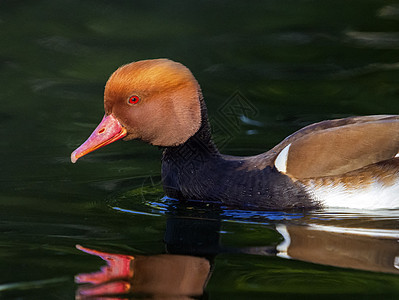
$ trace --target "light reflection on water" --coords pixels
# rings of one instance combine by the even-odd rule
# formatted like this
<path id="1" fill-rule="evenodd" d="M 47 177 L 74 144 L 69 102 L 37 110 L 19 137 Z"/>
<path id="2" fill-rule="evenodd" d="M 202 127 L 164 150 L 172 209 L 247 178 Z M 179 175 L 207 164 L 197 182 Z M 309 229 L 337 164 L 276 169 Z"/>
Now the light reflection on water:
<path id="1" fill-rule="evenodd" d="M 115 196 L 109 205 L 118 204 L 112 208 L 129 215 L 150 215 L 156 217 L 167 216 L 164 237 L 166 253 L 146 256 L 129 252 L 129 256 L 113 253 L 101 253 L 93 249 L 82 249 L 87 253 L 101 257 L 109 267 L 93 274 L 78 274 L 78 283 L 86 283 L 77 290 L 77 296 L 92 295 L 109 295 L 111 291 L 123 294 L 180 297 L 202 297 L 208 289 L 207 284 L 212 281 L 214 265 L 222 264 L 217 257 L 225 258 L 239 254 L 260 257 L 277 257 L 285 259 L 341 268 L 393 274 L 399 274 L 399 236 L 397 210 L 367 211 L 358 211 L 351 209 L 335 209 L 304 212 L 247 211 L 231 210 L 214 206 L 212 210 L 207 210 L 196 201 L 183 204 L 174 199 L 164 197 L 150 203 L 146 202 L 132 206 L 128 196 Z M 241 234 L 238 229 L 243 225 L 249 226 L 258 231 L 260 227 L 263 234 L 255 233 L 252 246 L 240 245 Z M 234 235 L 238 236 L 232 244 L 229 238 Z M 263 278 L 277 275 L 264 273 Z M 132 259 L 138 263 L 125 265 Z M 122 274 L 127 267 L 131 271 Z M 125 203 L 130 209 L 122 208 Z M 182 275 L 186 279 L 182 285 Z M 247 238 L 252 236 L 249 230 Z M 277 234 L 277 238 L 270 237 Z M 292 279 L 285 278 L 292 283 Z M 156 282 L 149 278 L 156 278 Z M 284 270 L 289 273 L 293 271 Z"/>
<path id="2" fill-rule="evenodd" d="M 212 217 L 220 220 L 226 223 L 251 224 L 270 226 L 284 226 L 302 228 L 306 228 L 306 230 L 342 235 L 365 236 L 369 238 L 372 244 L 372 239 L 389 239 L 394 241 L 394 245 L 397 249 L 397 255 L 399 255 L 399 222 L 398 218 L 399 210 L 362 210 L 338 208 L 321 209 L 315 211 L 293 212 L 267 211 L 248 211 L 224 208 L 210 203 L 214 213 Z M 177 200 L 166 197 L 161 198 L 157 201 L 146 201 L 132 207 L 129 197 L 122 196 L 122 201 L 115 197 L 114 199 L 118 206 L 112 207 L 117 210 L 132 214 L 147 214 L 155 216 L 168 215 L 174 215 L 177 211 L 184 216 L 195 216 L 199 215 L 208 216 L 207 207 L 197 201 L 189 201 L 183 204 Z M 121 208 L 125 203 L 130 209 Z M 155 193 L 160 191 L 155 188 Z"/>
<path id="3" fill-rule="evenodd" d="M 365 225 L 370 224 L 374 225 L 379 222 L 386 225 L 392 223 L 393 228 L 399 228 L 399 222 L 398 217 L 399 213 L 399 209 L 387 209 L 371 210 L 347 208 L 331 208 L 302 212 L 261 211 L 232 209 L 222 207 L 220 214 L 225 220 L 239 222 L 251 222 L 263 224 L 267 224 L 274 221 L 288 220 L 295 220 L 303 222 L 305 224 L 309 224 L 313 222 L 336 222 L 349 223 L 353 222 Z M 123 193 L 114 195 L 109 198 L 109 205 L 117 204 L 114 209 L 137 214 L 146 213 L 150 213 L 156 215 L 163 215 L 168 213 L 168 208 L 180 205 L 178 200 L 165 196 L 155 201 L 153 199 L 162 194 L 162 188 L 158 185 L 154 184 L 146 187 L 141 187 L 137 189 Z M 188 201 L 185 205 L 186 211 L 198 209 L 201 210 L 206 209 L 207 205 L 211 207 L 216 204 L 210 202 L 194 201 Z M 126 205 L 126 208 L 119 207 L 119 205 Z M 137 202 L 138 197 L 142 201 Z M 134 202 L 132 197 L 136 197 Z"/>

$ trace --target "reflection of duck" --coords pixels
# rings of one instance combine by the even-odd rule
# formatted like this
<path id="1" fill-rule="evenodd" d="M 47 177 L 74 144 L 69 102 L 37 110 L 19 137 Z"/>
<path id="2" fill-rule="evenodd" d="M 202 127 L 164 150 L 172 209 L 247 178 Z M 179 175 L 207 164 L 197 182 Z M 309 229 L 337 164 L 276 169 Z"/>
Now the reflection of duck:
<path id="1" fill-rule="evenodd" d="M 78 245 L 78 249 L 101 258 L 107 263 L 107 267 L 102 267 L 99 272 L 88 274 L 80 274 L 76 276 L 76 283 L 89 283 L 89 285 L 83 285 L 78 289 L 77 298 L 89 296 L 101 296 L 131 294 L 138 296 L 147 296 L 151 298 L 174 299 L 185 299 L 200 298 L 204 293 L 204 289 L 212 272 L 214 256 L 220 252 L 219 242 L 220 222 L 217 212 L 211 211 L 202 218 L 191 216 L 170 216 L 167 221 L 165 236 L 166 254 L 148 255 L 132 255 L 114 254 L 102 252 L 83 247 Z"/>
<path id="2" fill-rule="evenodd" d="M 100 272 L 89 274 L 81 274 L 76 277 L 76 282 L 81 283 L 91 283 L 92 285 L 81 287 L 78 292 L 79 296 L 99 296 L 129 294 L 133 294 L 147 296 L 162 296 L 163 299 L 189 299 L 190 297 L 202 295 L 210 272 L 210 261 L 204 258 L 193 256 L 164 254 L 148 256 L 143 256 L 137 255 L 133 256 L 101 252 L 79 246 L 77 246 L 78 249 L 90 254 L 100 257 L 107 262 L 107 267 L 102 267 Z"/>
<path id="3" fill-rule="evenodd" d="M 285 240 L 276 246 L 271 240 L 269 245 L 264 245 L 247 247 L 237 246 L 224 247 L 220 241 L 221 223 L 219 214 L 217 210 L 208 211 L 191 209 L 184 211 L 184 207 L 178 206 L 170 210 L 166 225 L 165 239 L 166 253 L 153 255 L 126 255 L 101 252 L 78 246 L 84 252 L 101 257 L 108 264 L 98 272 L 89 274 L 79 274 L 76 278 L 77 283 L 91 283 L 80 286 L 77 294 L 79 299 L 88 296 L 103 296 L 129 294 L 133 296 L 147 296 L 153 298 L 177 299 L 202 298 L 206 286 L 214 269 L 218 264 L 215 258 L 219 253 L 232 254 L 242 253 L 263 256 L 275 256 L 337 267 L 388 273 L 399 273 L 399 231 L 387 229 L 391 224 L 387 223 L 385 229 L 371 228 L 362 228 L 353 226 L 357 218 L 347 219 L 319 220 L 314 213 L 297 220 L 293 219 L 287 223 L 278 223 L 275 227 Z M 302 224 L 307 223 L 307 225 L 294 225 L 298 221 Z M 238 241 L 242 246 L 242 239 Z"/>
<path id="4" fill-rule="evenodd" d="M 357 117 L 323 122 L 308 126 L 292 135 L 268 152 L 252 157 L 233 157 L 220 154 L 211 139 L 206 109 L 199 85 L 189 70 L 181 64 L 165 59 L 138 61 L 121 67 L 109 79 L 105 88 L 104 104 L 106 113 L 102 121 L 87 141 L 72 153 L 71 158 L 73 163 L 81 156 L 121 138 L 129 139 L 140 139 L 154 145 L 164 147 L 162 172 L 165 189 L 168 196 L 186 199 L 202 199 L 221 202 L 227 205 L 240 207 L 272 209 L 309 208 L 323 206 L 333 206 L 367 208 L 399 207 L 397 196 L 399 189 L 399 116 L 379 116 Z"/>
<path id="5" fill-rule="evenodd" d="M 307 226 L 289 225 L 278 225 L 276 230 L 284 237 L 284 241 L 277 248 L 278 252 L 277 256 L 296 259 L 309 262 L 339 267 L 379 272 L 394 273 L 399 273 L 399 231 L 395 230 L 381 229 L 354 228 L 312 224 Z"/>

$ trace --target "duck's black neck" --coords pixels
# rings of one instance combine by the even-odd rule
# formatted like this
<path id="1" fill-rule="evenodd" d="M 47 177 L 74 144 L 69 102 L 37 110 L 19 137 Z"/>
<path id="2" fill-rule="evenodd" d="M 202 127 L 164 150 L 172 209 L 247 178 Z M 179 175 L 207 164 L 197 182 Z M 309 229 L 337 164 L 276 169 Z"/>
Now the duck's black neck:
<path id="1" fill-rule="evenodd" d="M 164 189 L 168 196 L 176 198 L 185 198 L 189 197 L 192 199 L 200 197 L 202 194 L 193 193 L 192 189 L 198 190 L 203 190 L 203 185 L 206 184 L 206 179 L 204 174 L 209 173 L 209 167 L 217 164 L 221 156 L 211 137 L 210 125 L 208 120 L 206 107 L 201 95 L 200 101 L 201 105 L 201 124 L 199 130 L 183 144 L 177 146 L 164 148 L 162 162 L 162 177 Z"/>
<path id="2" fill-rule="evenodd" d="M 212 141 L 205 105 L 202 105 L 202 121 L 200 129 L 189 139 L 183 144 L 178 146 L 165 148 L 162 160 L 162 177 L 164 189 L 167 196 L 183 200 L 192 199 L 190 200 L 211 201 L 234 207 L 249 209 L 289 209 L 315 206 L 315 203 L 311 203 L 307 194 L 301 185 L 294 183 L 289 177 L 282 174 L 275 168 L 268 166 L 262 169 L 255 168 L 251 169 L 243 167 L 244 163 L 251 164 L 251 158 L 231 157 L 221 155 Z"/>
<path id="3" fill-rule="evenodd" d="M 173 160 L 178 163 L 182 157 L 185 162 L 187 162 L 187 159 L 193 158 L 199 155 L 206 157 L 207 156 L 214 156 L 220 154 L 216 146 L 212 141 L 210 125 L 208 120 L 207 109 L 201 93 L 199 93 L 200 104 L 201 112 L 201 124 L 199 130 L 183 144 L 177 146 L 165 148 L 163 154 L 163 160 Z"/>

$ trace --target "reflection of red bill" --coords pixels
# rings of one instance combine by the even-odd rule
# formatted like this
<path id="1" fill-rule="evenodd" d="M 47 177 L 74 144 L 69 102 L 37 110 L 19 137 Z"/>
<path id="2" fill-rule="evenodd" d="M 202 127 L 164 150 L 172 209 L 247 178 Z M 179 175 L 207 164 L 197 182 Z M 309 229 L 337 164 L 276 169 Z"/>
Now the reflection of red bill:
<path id="1" fill-rule="evenodd" d="M 76 248 L 86 253 L 97 256 L 107 262 L 107 266 L 101 268 L 101 271 L 93 273 L 85 274 L 80 274 L 75 277 L 75 281 L 78 283 L 86 283 L 99 284 L 111 281 L 117 279 L 127 279 L 133 275 L 130 267 L 130 263 L 134 260 L 133 256 L 124 255 L 120 254 L 112 254 L 93 250 L 76 244 Z M 119 287 L 123 287 L 120 284 Z"/>
<path id="2" fill-rule="evenodd" d="M 102 267 L 99 272 L 80 274 L 75 277 L 75 283 L 90 283 L 94 285 L 84 285 L 78 289 L 78 294 L 82 296 L 97 296 L 108 295 L 125 294 L 129 293 L 131 289 L 131 285 L 129 281 L 133 275 L 131 266 L 131 262 L 134 260 L 134 256 L 107 253 L 93 250 L 76 244 L 76 248 L 89 254 L 97 256 L 107 262 L 107 266 Z"/>
<path id="3" fill-rule="evenodd" d="M 123 281 L 117 281 L 115 282 L 111 282 L 103 284 L 99 286 L 89 287 L 81 287 L 78 291 L 80 296 L 101 296 L 108 295 L 127 294 L 130 290 L 131 286 L 130 283 Z M 106 299 L 110 299 L 112 298 L 108 298 Z M 121 299 L 123 298 L 119 298 L 117 299 Z"/>
<path id="4" fill-rule="evenodd" d="M 104 117 L 100 123 L 86 141 L 71 154 L 71 160 L 73 164 L 81 157 L 97 149 L 109 144 L 126 136 L 127 131 L 112 114 Z"/>

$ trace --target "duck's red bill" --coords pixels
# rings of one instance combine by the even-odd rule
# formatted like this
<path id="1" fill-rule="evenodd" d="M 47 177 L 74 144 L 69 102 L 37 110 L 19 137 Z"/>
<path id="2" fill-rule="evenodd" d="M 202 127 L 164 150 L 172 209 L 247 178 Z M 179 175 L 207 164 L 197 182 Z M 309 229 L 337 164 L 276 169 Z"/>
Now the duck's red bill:
<path id="1" fill-rule="evenodd" d="M 71 154 L 71 160 L 73 164 L 81 157 L 99 148 L 109 144 L 126 136 L 127 132 L 126 130 L 112 114 L 104 117 L 101 122 L 86 141 Z"/>

